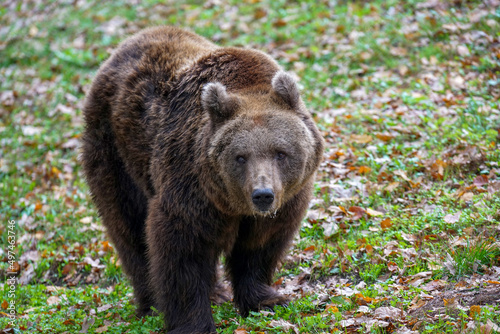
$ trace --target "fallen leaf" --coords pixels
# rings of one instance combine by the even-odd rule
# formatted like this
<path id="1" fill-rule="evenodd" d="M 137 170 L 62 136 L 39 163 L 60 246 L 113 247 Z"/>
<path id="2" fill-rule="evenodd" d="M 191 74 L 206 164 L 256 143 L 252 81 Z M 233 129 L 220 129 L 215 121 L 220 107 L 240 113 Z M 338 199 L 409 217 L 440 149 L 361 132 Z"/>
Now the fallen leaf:
<path id="1" fill-rule="evenodd" d="M 71 273 L 75 271 L 76 270 L 77 264 L 73 262 L 68 262 L 63 268 L 61 274 L 65 276 L 66 276 Z"/>
<path id="2" fill-rule="evenodd" d="M 366 166 L 361 166 L 360 168 L 359 166 L 358 173 L 361 174 L 366 174 L 370 172 L 371 170 L 371 168 Z"/>
<path id="3" fill-rule="evenodd" d="M 366 212 L 363 208 L 356 206 L 352 206 L 348 209 L 349 213 L 351 213 L 352 214 L 351 219 L 356 220 L 358 220 L 363 217 L 364 213 Z"/>
<path id="4" fill-rule="evenodd" d="M 414 310 L 419 308 L 425 305 L 426 303 L 427 302 L 417 296 L 411 303 L 410 307 L 409 308 L 410 310 Z"/>
<path id="5" fill-rule="evenodd" d="M 381 307 L 377 308 L 374 312 L 374 317 L 375 317 L 382 320 L 390 319 L 388 320 L 397 320 L 401 319 L 401 316 L 404 316 L 404 311 L 399 309 L 395 307 L 390 306 L 388 307 Z"/>
<path id="6" fill-rule="evenodd" d="M 434 280 L 432 281 L 431 281 L 421 287 L 424 290 L 428 292 L 432 291 L 439 290 L 443 289 L 448 284 L 446 281 L 442 280 Z"/>
<path id="7" fill-rule="evenodd" d="M 324 231 L 323 232 L 324 236 L 328 238 L 338 233 L 339 232 L 339 228 L 338 224 L 334 222 L 329 222 L 331 223 L 326 223 L 322 225 Z"/>
<path id="8" fill-rule="evenodd" d="M 94 331 L 97 333 L 102 333 L 107 331 L 108 330 L 108 326 L 104 325 L 104 326 L 99 327 Z"/>
<path id="9" fill-rule="evenodd" d="M 488 319 L 486 325 L 490 327 L 488 328 L 491 328 L 491 330 L 496 332 L 500 332 L 500 327 L 491 321 L 491 319 Z"/>
<path id="10" fill-rule="evenodd" d="M 107 304 L 102 306 L 101 306 L 97 308 L 97 313 L 100 313 L 108 310 L 112 308 L 112 305 L 111 304 Z"/>
<path id="11" fill-rule="evenodd" d="M 355 319 L 351 318 L 345 320 L 341 320 L 339 324 L 341 325 L 339 326 L 346 328 L 344 327 L 349 327 L 355 325 L 356 323 Z"/>
<path id="12" fill-rule="evenodd" d="M 454 297 L 450 298 L 443 298 L 443 302 L 445 307 L 455 307 L 457 303 L 456 298 L 457 297 Z"/>
<path id="13" fill-rule="evenodd" d="M 400 183 L 398 182 L 392 182 L 383 189 L 388 192 L 392 192 L 397 188 L 399 187 Z"/>
<path id="14" fill-rule="evenodd" d="M 264 9 L 260 8 L 257 8 L 254 13 L 254 19 L 256 19 L 257 20 L 262 18 L 266 16 L 267 14 L 267 13 Z"/>
<path id="15" fill-rule="evenodd" d="M 370 142 L 373 140 L 372 136 L 368 135 L 357 135 L 353 134 L 350 136 L 350 140 L 356 143 L 361 144 L 365 144 Z"/>
<path id="16" fill-rule="evenodd" d="M 1 304 L 1 307 L 5 310 L 8 308 L 9 304 L 5 299 Z"/>
<path id="17" fill-rule="evenodd" d="M 382 216 L 384 213 L 374 210 L 370 208 L 368 208 L 367 210 L 366 208 L 366 213 L 371 216 Z"/>
<path id="18" fill-rule="evenodd" d="M 269 324 L 269 326 L 274 328 L 278 327 L 286 331 L 288 331 L 291 329 L 298 333 L 296 326 L 282 319 L 278 320 L 272 320 Z"/>
<path id="19" fill-rule="evenodd" d="M 469 202 L 467 201 L 472 201 L 474 194 L 471 192 L 467 192 L 463 194 L 460 198 L 464 201 Z"/>
<path id="20" fill-rule="evenodd" d="M 235 330 L 234 333 L 235 334 L 244 334 L 248 333 L 245 329 L 241 328 L 239 328 Z"/>
<path id="21" fill-rule="evenodd" d="M 380 223 L 380 225 L 382 229 L 386 229 L 392 227 L 392 223 L 390 218 L 387 218 L 383 220 Z"/>
<path id="22" fill-rule="evenodd" d="M 410 180 L 407 175 L 405 171 L 401 170 L 396 170 L 395 169 L 394 174 L 399 176 L 403 178 L 404 180 L 409 182 Z"/>
<path id="23" fill-rule="evenodd" d="M 477 187 L 481 187 L 486 184 L 488 184 L 488 176 L 486 175 L 480 175 L 475 178 L 474 177 L 473 184 Z"/>
<path id="24" fill-rule="evenodd" d="M 88 224 L 92 223 L 92 220 L 93 218 L 89 216 L 88 217 L 84 217 L 79 220 L 80 222 L 84 224 Z"/>
<path id="25" fill-rule="evenodd" d="M 399 268 L 396 263 L 395 263 L 391 261 L 389 261 L 388 263 L 387 261 L 387 266 L 389 271 L 394 272 L 399 270 Z"/>
<path id="26" fill-rule="evenodd" d="M 465 57 L 469 56 L 470 54 L 470 52 L 466 45 L 458 45 L 457 48 L 457 52 L 460 56 Z"/>
<path id="27" fill-rule="evenodd" d="M 355 295 L 356 297 L 356 303 L 359 305 L 366 305 L 372 302 L 373 300 L 373 298 L 362 295 L 364 294 L 359 293 Z"/>
<path id="28" fill-rule="evenodd" d="M 287 22 L 285 20 L 279 19 L 274 22 L 273 21 L 273 26 L 279 28 L 279 27 L 283 27 L 287 25 Z"/>
<path id="29" fill-rule="evenodd" d="M 304 249 L 304 252 L 314 251 L 315 250 L 315 246 L 313 245 L 310 246 Z"/>
<path id="30" fill-rule="evenodd" d="M 454 214 L 447 214 L 443 219 L 446 223 L 451 224 L 457 223 L 458 222 L 460 218 L 461 212 L 458 212 Z"/>
<path id="31" fill-rule="evenodd" d="M 61 300 L 60 297 L 56 296 L 50 296 L 47 300 L 47 304 L 50 305 L 55 305 L 59 304 Z"/>
<path id="32" fill-rule="evenodd" d="M 474 320 L 476 317 L 476 316 L 480 315 L 481 311 L 481 307 L 478 305 L 472 305 L 470 308 L 470 318 L 471 316 Z"/>
<path id="33" fill-rule="evenodd" d="M 339 310 L 337 306 L 330 304 L 328 304 L 325 309 L 327 311 L 335 313 L 339 312 Z"/>

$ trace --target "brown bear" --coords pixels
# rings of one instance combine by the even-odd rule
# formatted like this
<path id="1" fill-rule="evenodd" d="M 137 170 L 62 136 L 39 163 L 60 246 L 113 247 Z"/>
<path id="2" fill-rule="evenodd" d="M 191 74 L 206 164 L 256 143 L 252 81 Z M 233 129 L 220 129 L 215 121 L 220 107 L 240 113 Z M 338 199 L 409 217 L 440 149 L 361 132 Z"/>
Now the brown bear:
<path id="1" fill-rule="evenodd" d="M 101 67 L 87 95 L 84 108 L 86 126 L 83 136 L 83 169 L 99 213 L 133 286 L 139 315 L 149 314 L 152 305 L 164 314 L 168 333 L 211 333 L 216 331 L 211 312 L 210 297 L 217 292 L 216 268 L 220 257 L 225 255 L 225 266 L 232 285 L 234 301 L 243 316 L 251 311 L 286 304 L 288 300 L 270 287 L 275 269 L 298 229 L 311 197 L 315 172 L 322 158 L 323 140 L 300 96 L 297 84 L 271 57 L 259 51 L 232 47 L 219 47 L 195 34 L 174 27 L 157 27 L 145 30 L 123 42 Z"/>

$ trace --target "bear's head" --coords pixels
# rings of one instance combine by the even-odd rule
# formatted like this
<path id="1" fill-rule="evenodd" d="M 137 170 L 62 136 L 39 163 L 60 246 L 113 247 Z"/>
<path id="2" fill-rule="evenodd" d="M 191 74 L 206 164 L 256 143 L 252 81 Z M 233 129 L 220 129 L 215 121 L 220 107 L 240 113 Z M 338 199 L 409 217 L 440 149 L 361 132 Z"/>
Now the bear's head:
<path id="1" fill-rule="evenodd" d="M 296 81 L 288 74 L 280 70 L 275 74 L 270 86 L 229 92 L 222 83 L 210 83 L 204 86 L 201 97 L 202 107 L 209 117 L 204 133 L 209 135 L 205 137 L 207 150 L 206 154 L 209 173 L 204 181 L 206 194 L 219 209 L 227 214 L 273 216 L 283 204 L 296 195 L 313 176 L 321 160 L 323 145 L 322 139 L 309 113 L 300 97 Z"/>

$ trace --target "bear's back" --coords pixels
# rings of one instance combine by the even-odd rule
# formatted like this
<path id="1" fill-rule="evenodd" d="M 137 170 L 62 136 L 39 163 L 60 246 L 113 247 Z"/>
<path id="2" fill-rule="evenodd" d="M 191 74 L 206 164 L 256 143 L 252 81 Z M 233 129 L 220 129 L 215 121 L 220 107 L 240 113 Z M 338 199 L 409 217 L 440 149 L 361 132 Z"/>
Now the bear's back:
<path id="1" fill-rule="evenodd" d="M 122 42 L 107 61 L 101 66 L 87 96 L 84 109 L 84 115 L 89 129 L 86 140 L 94 142 L 113 141 L 108 145 L 115 145 L 127 171 L 145 193 L 151 195 L 152 191 L 148 169 L 151 152 L 151 145 L 156 135 L 158 121 L 172 85 L 179 71 L 192 65 L 198 58 L 206 56 L 219 47 L 198 35 L 173 27 L 154 27 L 146 30 Z M 112 140 L 104 137 L 104 133 L 112 133 Z"/>

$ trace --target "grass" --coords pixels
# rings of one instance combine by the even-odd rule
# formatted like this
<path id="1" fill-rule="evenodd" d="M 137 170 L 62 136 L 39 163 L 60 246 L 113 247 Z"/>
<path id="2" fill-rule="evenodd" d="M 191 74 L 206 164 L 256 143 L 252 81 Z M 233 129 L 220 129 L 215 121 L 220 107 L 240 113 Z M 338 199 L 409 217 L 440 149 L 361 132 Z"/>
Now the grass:
<path id="1" fill-rule="evenodd" d="M 354 332 L 384 333 L 404 327 L 424 333 L 460 332 L 473 320 L 476 326 L 468 332 L 480 333 L 489 322 L 500 324 L 498 305 L 487 304 L 473 317 L 468 310 L 472 305 L 463 304 L 464 311 L 443 313 L 418 326 L 419 318 L 413 318 L 412 302 L 428 291 L 421 287 L 441 279 L 449 284 L 442 290 L 431 291 L 437 295 L 463 281 L 482 293 L 498 279 L 491 275 L 499 266 L 498 229 L 500 207 L 499 182 L 500 81 L 500 50 L 495 40 L 500 37 L 500 8 L 491 8 L 476 0 L 428 7 L 421 1 L 338 1 L 335 5 L 309 0 L 298 2 L 273 1 L 169 2 L 150 1 L 78 2 L 70 5 L 54 0 L 41 3 L 8 3 L 0 9 L 0 117 L 0 183 L 1 251 L 0 276 L 8 279 L 10 266 L 21 267 L 14 298 L 9 295 L 11 286 L 4 283 L 0 293 L 0 327 L 13 327 L 15 333 L 77 332 L 88 326 L 88 333 L 154 333 L 162 331 L 162 317 L 135 318 L 132 292 L 112 246 L 108 244 L 82 176 L 78 159 L 79 137 L 83 129 L 82 101 L 99 65 L 122 39 L 144 27 L 162 24 L 182 25 L 222 45 L 251 46 L 272 54 L 285 68 L 299 75 L 303 96 L 328 144 L 310 211 L 284 265 L 277 275 L 278 287 L 294 298 L 290 306 L 241 318 L 231 303 L 212 307 L 219 333 L 232 333 L 238 329 L 252 333 L 267 332 L 335 333 Z M 348 323 L 358 318 L 361 305 L 373 310 L 391 305 L 407 313 L 405 320 L 387 320 L 388 328 Z M 18 317 L 10 326 L 8 302 L 14 301 Z M 9 250 L 8 226 L 17 243 Z M 450 222 L 447 214 L 460 216 Z M 16 261 L 9 263 L 10 250 Z"/>

